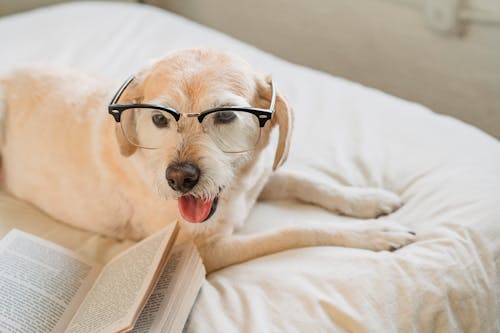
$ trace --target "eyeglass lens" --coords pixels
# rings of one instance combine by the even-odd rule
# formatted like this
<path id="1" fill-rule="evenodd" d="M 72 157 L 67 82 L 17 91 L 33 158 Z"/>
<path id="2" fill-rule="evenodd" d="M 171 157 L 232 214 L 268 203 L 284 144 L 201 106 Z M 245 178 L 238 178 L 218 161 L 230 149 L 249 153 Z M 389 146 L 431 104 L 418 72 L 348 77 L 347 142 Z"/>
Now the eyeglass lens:
<path id="1" fill-rule="evenodd" d="M 257 116 L 248 112 L 232 110 L 226 110 L 210 113 L 204 118 L 201 125 L 204 131 L 221 150 L 225 152 L 242 152 L 250 150 L 254 148 L 260 137 L 260 128 Z M 160 148 L 178 135 L 178 131 L 177 122 L 173 116 L 167 112 L 162 111 L 149 108 L 135 108 L 123 111 L 121 117 L 121 122 L 122 130 L 129 142 L 137 146 L 145 148 Z"/>

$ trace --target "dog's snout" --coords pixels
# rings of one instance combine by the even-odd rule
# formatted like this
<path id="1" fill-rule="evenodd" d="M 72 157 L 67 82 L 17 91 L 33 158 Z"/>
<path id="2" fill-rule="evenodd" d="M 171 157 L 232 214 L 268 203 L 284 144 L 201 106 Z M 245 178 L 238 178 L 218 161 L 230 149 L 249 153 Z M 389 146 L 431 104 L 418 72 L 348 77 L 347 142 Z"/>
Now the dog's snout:
<path id="1" fill-rule="evenodd" d="M 189 163 L 178 163 L 169 165 L 166 171 L 166 178 L 170 187 L 174 190 L 180 192 L 185 193 L 192 189 L 197 183 L 199 179 L 200 174 L 200 170 L 196 165 Z"/>

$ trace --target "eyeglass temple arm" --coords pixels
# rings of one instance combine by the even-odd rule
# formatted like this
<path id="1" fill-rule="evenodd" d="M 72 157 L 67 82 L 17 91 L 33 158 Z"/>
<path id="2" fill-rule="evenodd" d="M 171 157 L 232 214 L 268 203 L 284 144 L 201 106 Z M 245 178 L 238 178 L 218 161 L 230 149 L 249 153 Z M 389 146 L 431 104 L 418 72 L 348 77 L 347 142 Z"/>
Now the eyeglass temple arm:
<path id="1" fill-rule="evenodd" d="M 122 85 L 111 100 L 110 105 L 112 104 L 116 104 L 125 90 L 133 80 L 136 77 L 134 76 L 130 76 Z"/>
<path id="2" fill-rule="evenodd" d="M 274 81 L 273 82 L 272 78 L 270 82 L 272 95 L 271 98 L 271 102 L 269 108 L 270 111 L 274 113 L 276 98 L 276 91 Z"/>

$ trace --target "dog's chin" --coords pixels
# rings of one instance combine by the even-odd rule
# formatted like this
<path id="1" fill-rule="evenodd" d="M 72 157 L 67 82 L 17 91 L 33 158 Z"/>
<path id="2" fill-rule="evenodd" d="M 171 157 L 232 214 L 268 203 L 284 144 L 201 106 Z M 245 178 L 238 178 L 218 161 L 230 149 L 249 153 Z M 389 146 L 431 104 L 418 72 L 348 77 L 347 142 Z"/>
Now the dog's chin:
<path id="1" fill-rule="evenodd" d="M 184 195 L 178 198 L 178 205 L 179 211 L 183 219 L 188 222 L 193 223 L 202 223 L 207 221 L 213 216 L 216 211 L 218 203 L 220 192 L 212 198 L 208 199 L 201 199 L 189 194 Z"/>

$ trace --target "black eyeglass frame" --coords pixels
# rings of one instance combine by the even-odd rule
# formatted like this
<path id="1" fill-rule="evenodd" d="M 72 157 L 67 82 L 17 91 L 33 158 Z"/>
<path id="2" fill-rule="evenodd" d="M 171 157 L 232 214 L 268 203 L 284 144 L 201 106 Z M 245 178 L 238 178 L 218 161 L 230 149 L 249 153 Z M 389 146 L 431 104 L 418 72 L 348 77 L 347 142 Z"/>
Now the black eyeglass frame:
<path id="1" fill-rule="evenodd" d="M 264 126 L 268 120 L 272 119 L 275 109 L 276 97 L 275 86 L 272 80 L 269 82 L 271 87 L 271 101 L 268 109 L 249 107 L 240 107 L 236 106 L 212 108 L 198 113 L 187 113 L 183 114 L 176 111 L 175 109 L 156 104 L 144 104 L 140 103 L 128 104 L 119 104 L 117 103 L 125 90 L 130 84 L 134 80 L 135 76 L 131 76 L 125 81 L 115 94 L 108 106 L 108 113 L 113 116 L 113 117 L 118 124 L 121 120 L 121 114 L 128 109 L 143 108 L 155 109 L 169 113 L 178 122 L 181 116 L 190 117 L 196 117 L 201 125 L 201 123 L 205 117 L 212 113 L 222 111 L 238 111 L 247 112 L 257 116 L 260 128 L 264 127 Z"/>

